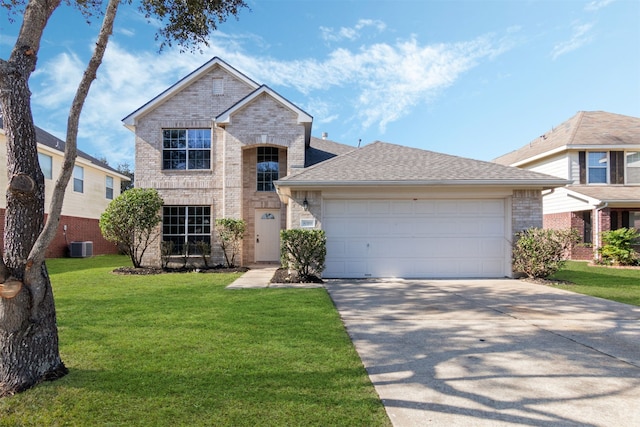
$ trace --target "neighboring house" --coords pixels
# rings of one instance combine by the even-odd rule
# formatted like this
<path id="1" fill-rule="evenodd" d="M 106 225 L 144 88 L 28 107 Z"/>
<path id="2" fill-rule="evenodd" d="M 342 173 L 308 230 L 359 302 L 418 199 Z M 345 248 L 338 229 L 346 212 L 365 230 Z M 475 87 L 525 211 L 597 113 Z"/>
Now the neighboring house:
<path id="1" fill-rule="evenodd" d="M 58 229 L 55 237 L 47 250 L 46 257 L 61 257 L 69 255 L 69 245 L 73 242 L 92 242 L 92 255 L 118 253 L 118 248 L 103 238 L 98 225 L 100 216 L 112 199 L 120 195 L 121 181 L 129 179 L 112 168 L 78 149 L 74 170 L 66 191 Z M 65 142 L 36 126 L 37 149 L 40 165 L 45 178 L 45 216 L 48 212 L 54 185 L 62 167 Z M 8 183 L 6 169 L 7 162 L 6 153 L 6 138 L 0 116 L 0 170 L 0 188 L 6 188 Z M 4 233 L 6 200 L 4 196 L 0 200 L 0 246 Z"/>
<path id="2" fill-rule="evenodd" d="M 521 169 L 378 142 L 359 148 L 311 137 L 312 117 L 268 87 L 258 84 L 218 58 L 214 58 L 123 119 L 124 124 L 136 134 L 136 186 L 156 188 L 164 200 L 161 225 L 162 241 L 172 241 L 176 256 L 186 242 L 212 242 L 214 262 L 223 262 L 212 224 L 221 217 L 242 218 L 247 222 L 247 233 L 242 245 L 241 264 L 280 261 L 280 230 L 287 228 L 323 228 L 327 235 L 327 267 L 323 277 L 511 277 L 511 242 L 516 231 L 542 225 L 541 191 L 565 185 L 567 180 Z M 160 265 L 161 246 L 158 242 L 146 252 L 144 263 Z"/>
<path id="3" fill-rule="evenodd" d="M 521 148 L 493 160 L 497 163 L 554 175 L 572 181 L 569 185 L 544 193 L 543 201 L 544 227 L 557 229 L 574 228 L 580 233 L 583 244 L 576 247 L 571 255 L 573 259 L 589 260 L 594 258 L 594 250 L 601 245 L 601 232 L 626 227 L 640 228 L 640 118 L 597 111 L 593 112 L 579 112 L 573 117 Z"/>

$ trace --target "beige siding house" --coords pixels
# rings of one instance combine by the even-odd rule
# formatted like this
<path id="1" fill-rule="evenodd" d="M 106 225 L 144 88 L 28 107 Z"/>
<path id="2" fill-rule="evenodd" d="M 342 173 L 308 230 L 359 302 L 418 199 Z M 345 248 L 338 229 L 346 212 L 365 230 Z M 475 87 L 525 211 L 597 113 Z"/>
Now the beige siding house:
<path id="1" fill-rule="evenodd" d="M 213 263 L 223 262 L 213 227 L 216 218 L 244 218 L 248 230 L 242 245 L 241 264 L 279 263 L 279 231 L 286 228 L 322 228 L 327 234 L 327 267 L 323 277 L 511 277 L 511 242 L 516 231 L 542 225 L 542 191 L 566 185 L 566 180 L 536 172 L 380 142 L 358 148 L 311 136 L 312 117 L 270 88 L 258 84 L 219 58 L 214 58 L 123 119 L 124 124 L 135 133 L 136 163 L 136 186 L 156 188 L 163 198 L 161 241 L 172 242 L 176 255 L 185 244 L 202 241 L 213 244 Z M 146 253 L 145 264 L 161 264 L 160 241 Z M 199 255 L 193 251 L 193 262 Z"/>
<path id="2" fill-rule="evenodd" d="M 580 232 L 583 244 L 573 249 L 572 259 L 593 259 L 600 244 L 600 232 L 625 227 L 640 229 L 640 118 L 599 111 L 589 112 L 579 112 L 573 117 L 517 150 L 495 159 L 496 163 L 513 166 L 565 178 L 571 182 L 567 186 L 543 193 L 544 226 L 550 228 L 575 228 Z"/>
<path id="3" fill-rule="evenodd" d="M 103 238 L 98 225 L 100 216 L 111 201 L 120 194 L 121 182 L 130 180 L 129 178 L 82 151 L 78 151 L 73 174 L 66 191 L 58 230 L 55 238 L 47 250 L 47 257 L 61 257 L 69 255 L 69 245 L 78 242 L 91 242 L 92 255 L 118 253 L 117 247 Z M 64 152 L 64 142 L 36 126 L 37 147 L 41 168 L 45 176 L 45 215 L 48 211 L 54 185 L 62 167 Z M 4 131 L 0 125 L 0 168 L 4 169 L 0 176 L 0 188 L 7 188 L 6 158 L 6 137 Z M 0 242 L 4 233 L 4 216 L 6 201 L 4 197 L 0 199 Z"/>

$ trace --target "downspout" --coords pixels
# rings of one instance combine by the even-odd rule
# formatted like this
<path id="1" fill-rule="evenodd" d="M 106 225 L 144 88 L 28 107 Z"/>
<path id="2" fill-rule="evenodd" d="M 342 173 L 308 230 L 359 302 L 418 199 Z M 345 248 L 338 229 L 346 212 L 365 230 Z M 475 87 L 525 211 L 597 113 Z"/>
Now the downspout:
<path id="1" fill-rule="evenodd" d="M 608 202 L 605 202 L 595 206 L 595 231 L 594 258 L 599 261 L 600 259 L 599 251 L 601 239 L 600 238 L 600 211 L 608 207 Z"/>

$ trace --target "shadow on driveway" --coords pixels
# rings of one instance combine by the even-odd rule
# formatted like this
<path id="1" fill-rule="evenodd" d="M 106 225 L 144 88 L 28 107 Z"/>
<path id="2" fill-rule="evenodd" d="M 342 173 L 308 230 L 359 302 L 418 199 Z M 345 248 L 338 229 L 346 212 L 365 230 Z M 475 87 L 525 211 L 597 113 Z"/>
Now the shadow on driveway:
<path id="1" fill-rule="evenodd" d="M 335 304 L 394 426 L 448 425 L 459 426 L 551 425 L 556 426 L 640 426 L 640 308 L 517 280 L 394 280 L 328 280 L 326 286 Z"/>

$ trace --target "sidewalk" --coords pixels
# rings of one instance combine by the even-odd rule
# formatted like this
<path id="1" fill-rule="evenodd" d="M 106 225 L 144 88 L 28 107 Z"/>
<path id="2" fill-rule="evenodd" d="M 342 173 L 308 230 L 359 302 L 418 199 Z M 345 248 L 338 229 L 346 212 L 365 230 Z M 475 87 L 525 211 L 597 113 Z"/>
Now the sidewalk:
<path id="1" fill-rule="evenodd" d="M 257 265 L 251 265 L 249 270 L 236 280 L 226 287 L 226 289 L 244 289 L 267 288 L 316 288 L 323 287 L 323 284 L 313 283 L 270 283 L 271 279 L 274 275 L 279 266 L 271 264 L 259 264 Z"/>

